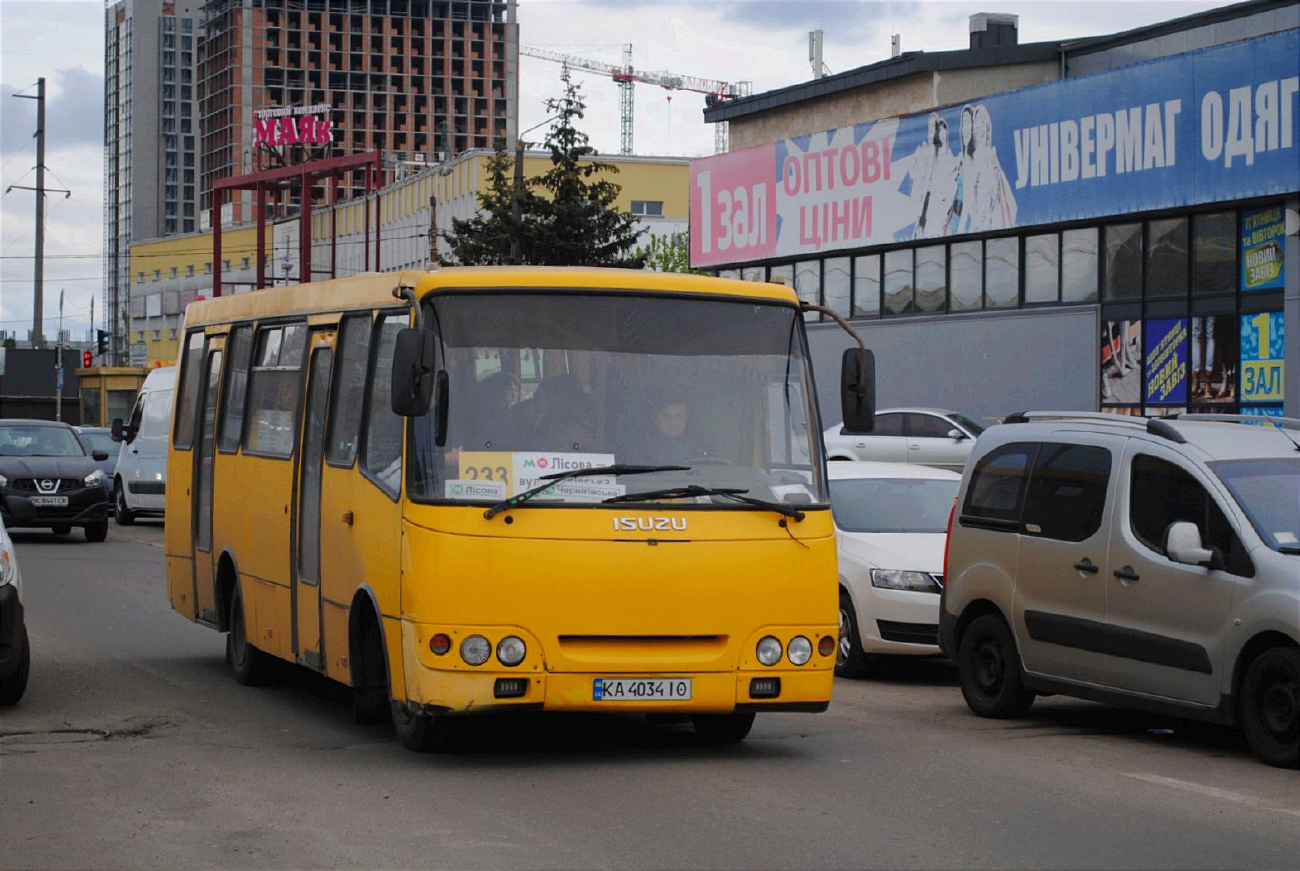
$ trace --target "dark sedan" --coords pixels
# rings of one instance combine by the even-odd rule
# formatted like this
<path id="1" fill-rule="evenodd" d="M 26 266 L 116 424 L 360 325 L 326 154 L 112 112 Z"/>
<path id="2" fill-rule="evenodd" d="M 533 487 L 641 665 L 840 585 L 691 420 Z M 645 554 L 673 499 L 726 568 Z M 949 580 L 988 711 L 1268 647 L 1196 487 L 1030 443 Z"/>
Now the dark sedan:
<path id="1" fill-rule="evenodd" d="M 21 526 L 50 528 L 57 534 L 66 534 L 75 526 L 82 527 L 88 541 L 102 541 L 106 538 L 111 504 L 107 477 L 97 464 L 109 456 L 103 451 L 88 452 L 69 425 L 50 421 L 28 420 L 0 420 L 0 495 L 17 495 L 27 498 L 35 509 L 35 516 L 23 522 Z"/>

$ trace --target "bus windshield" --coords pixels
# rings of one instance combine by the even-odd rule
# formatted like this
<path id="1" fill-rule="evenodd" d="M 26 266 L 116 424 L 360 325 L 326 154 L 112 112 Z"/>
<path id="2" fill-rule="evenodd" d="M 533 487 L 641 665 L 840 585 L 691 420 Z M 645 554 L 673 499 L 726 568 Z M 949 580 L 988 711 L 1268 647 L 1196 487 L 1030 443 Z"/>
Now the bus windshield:
<path id="1" fill-rule="evenodd" d="M 668 498 L 674 503 L 753 508 L 723 495 L 699 495 L 699 488 L 730 489 L 756 499 L 825 506 L 827 497 L 809 365 L 798 313 L 792 306 L 712 297 L 542 291 L 441 294 L 425 302 L 426 321 L 437 337 L 437 367 L 448 373 L 445 443 L 439 444 L 438 405 L 410 425 L 408 494 L 416 500 L 491 503 L 537 486 L 546 474 L 614 464 L 687 468 L 636 475 L 591 475 L 566 480 L 528 504 L 592 504 L 616 497 L 622 505 Z M 663 491 L 695 485 L 689 497 L 665 496 Z"/>

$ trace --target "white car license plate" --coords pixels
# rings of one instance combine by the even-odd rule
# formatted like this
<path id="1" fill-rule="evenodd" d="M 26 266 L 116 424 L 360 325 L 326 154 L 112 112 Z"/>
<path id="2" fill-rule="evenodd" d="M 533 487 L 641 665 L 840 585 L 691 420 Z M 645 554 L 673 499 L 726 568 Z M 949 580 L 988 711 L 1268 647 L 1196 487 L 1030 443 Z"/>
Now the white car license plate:
<path id="1" fill-rule="evenodd" d="M 593 682 L 593 701 L 690 700 L 692 691 L 692 678 L 648 678 L 642 679 L 614 678 L 596 678 Z"/>
<path id="2" fill-rule="evenodd" d="M 32 505 L 38 507 L 66 507 L 68 504 L 68 496 L 37 496 L 28 497 Z"/>

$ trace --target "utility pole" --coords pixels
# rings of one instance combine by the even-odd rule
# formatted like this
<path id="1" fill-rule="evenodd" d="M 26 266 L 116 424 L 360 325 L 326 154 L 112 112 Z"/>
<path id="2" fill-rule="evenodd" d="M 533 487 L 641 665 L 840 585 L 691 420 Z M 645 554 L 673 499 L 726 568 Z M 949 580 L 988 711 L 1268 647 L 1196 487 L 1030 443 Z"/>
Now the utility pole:
<path id="1" fill-rule="evenodd" d="M 63 322 L 64 292 L 61 288 L 59 298 L 59 324 L 55 342 L 56 358 L 56 421 L 62 421 L 62 396 L 64 381 L 63 350 Z"/>
<path id="2" fill-rule="evenodd" d="M 5 191 L 15 189 L 32 190 L 36 193 L 33 321 L 32 342 L 34 347 L 44 347 L 43 324 L 43 274 L 44 228 L 45 218 L 44 213 L 46 188 L 44 182 L 45 162 L 45 78 L 37 78 L 37 95 L 13 94 L 19 98 L 37 100 L 36 158 L 36 187 L 12 185 Z M 70 197 L 70 191 L 55 189 Z"/>

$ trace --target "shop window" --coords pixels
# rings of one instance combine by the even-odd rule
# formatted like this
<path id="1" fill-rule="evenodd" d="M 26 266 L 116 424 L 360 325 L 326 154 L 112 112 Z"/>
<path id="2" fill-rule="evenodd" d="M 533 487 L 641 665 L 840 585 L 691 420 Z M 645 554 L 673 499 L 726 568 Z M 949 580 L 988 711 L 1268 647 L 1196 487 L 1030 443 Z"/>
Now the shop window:
<path id="1" fill-rule="evenodd" d="M 741 277 L 743 281 L 760 282 L 764 282 L 764 267 L 744 267 L 741 271 Z"/>
<path id="2" fill-rule="evenodd" d="M 1019 237 L 1006 237 L 987 240 L 985 248 L 985 308 L 1016 308 L 1019 295 Z"/>
<path id="3" fill-rule="evenodd" d="M 946 267 L 946 249 L 943 244 L 915 249 L 915 301 L 916 309 L 921 312 L 941 312 L 945 309 L 947 280 Z"/>
<path id="4" fill-rule="evenodd" d="M 877 254 L 854 257 L 853 284 L 853 315 L 860 317 L 878 317 L 880 313 L 881 270 L 881 257 Z"/>
<path id="5" fill-rule="evenodd" d="M 1059 301 L 1060 268 L 1059 247 L 1059 236 L 1054 233 L 1027 237 L 1025 243 L 1025 304 L 1052 303 Z"/>
<path id="6" fill-rule="evenodd" d="M 949 251 L 950 310 L 955 311 L 977 310 L 981 308 L 983 291 L 983 244 L 980 240 L 951 244 Z"/>
<path id="7" fill-rule="evenodd" d="M 826 259 L 824 266 L 823 285 L 824 305 L 843 317 L 848 317 L 850 313 L 851 282 L 850 275 L 850 259 L 845 257 Z"/>
<path id="8" fill-rule="evenodd" d="M 770 268 L 769 277 L 769 281 L 775 283 L 781 283 L 789 287 L 793 288 L 794 284 L 794 267 L 791 263 L 778 266 L 774 266 Z"/>
<path id="9" fill-rule="evenodd" d="M 1187 293 L 1188 275 L 1188 254 L 1187 249 L 1188 225 L 1186 217 L 1148 221 L 1147 278 L 1147 296 L 1153 298 L 1185 297 Z"/>
<path id="10" fill-rule="evenodd" d="M 1143 263 L 1142 227 L 1140 223 L 1107 225 L 1104 229 L 1104 265 L 1102 298 L 1105 302 L 1141 299 Z"/>
<path id="11" fill-rule="evenodd" d="M 726 269 L 718 271 L 717 276 L 718 277 L 726 279 L 735 280 L 739 279 L 739 270 L 733 269 Z"/>
<path id="12" fill-rule="evenodd" d="M 1192 293 L 1199 296 L 1206 295 L 1235 293 L 1237 285 L 1237 263 L 1236 212 L 1227 212 L 1197 215 L 1192 219 L 1193 265 Z"/>
<path id="13" fill-rule="evenodd" d="M 914 283 L 913 268 L 913 253 L 911 249 L 887 251 L 884 258 L 884 280 L 883 311 L 890 315 L 910 314 L 913 310 Z"/>
<path id="14" fill-rule="evenodd" d="M 1065 303 L 1078 303 L 1093 302 L 1097 301 L 1098 283 L 1098 231 L 1096 227 L 1063 231 L 1061 242 L 1062 260 L 1061 281 L 1061 300 Z"/>

